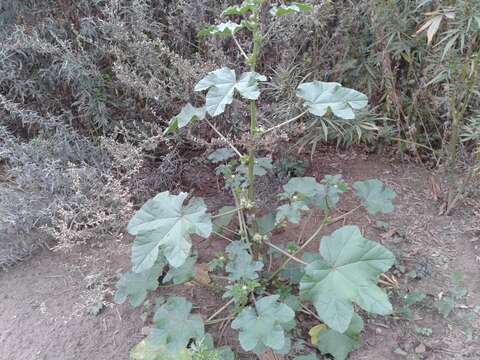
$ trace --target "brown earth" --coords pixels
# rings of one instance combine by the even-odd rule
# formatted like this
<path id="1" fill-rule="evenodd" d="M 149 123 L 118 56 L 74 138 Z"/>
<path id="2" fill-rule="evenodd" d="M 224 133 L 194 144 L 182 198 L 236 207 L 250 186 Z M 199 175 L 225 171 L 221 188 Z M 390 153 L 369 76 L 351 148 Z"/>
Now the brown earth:
<path id="1" fill-rule="evenodd" d="M 398 315 L 387 317 L 369 317 L 364 314 L 365 324 L 362 347 L 349 355 L 353 360 L 438 359 L 480 359 L 480 261 L 480 207 L 472 200 L 450 216 L 438 215 L 442 195 L 432 187 L 432 174 L 417 165 L 403 165 L 376 155 L 368 156 L 360 152 L 339 153 L 329 150 L 320 155 L 316 154 L 306 173 L 320 180 L 325 174 L 342 173 L 349 185 L 358 180 L 380 178 L 397 192 L 396 209 L 393 215 L 372 219 L 360 210 L 344 220 L 345 224 L 359 225 L 367 238 L 381 242 L 396 253 L 398 262 L 396 269 L 390 273 L 398 279 L 399 287 L 390 289 L 392 300 L 398 309 L 403 305 L 402 294 L 416 290 L 426 294 L 428 299 L 419 305 L 412 306 L 413 320 Z M 127 303 L 119 306 L 112 302 L 117 272 L 128 270 L 131 238 L 126 236 L 121 239 L 113 239 L 75 248 L 71 253 L 52 252 L 45 250 L 6 272 L 0 272 L 0 360 L 7 360 L 114 360 L 128 359 L 128 350 L 142 339 L 142 330 L 149 322 L 142 320 L 142 309 L 132 309 Z M 195 305 L 194 309 L 206 318 L 222 305 L 221 296 L 197 285 L 188 284 L 178 287 L 161 287 L 154 295 L 167 296 L 174 293 L 187 297 Z M 442 318 L 432 305 L 437 298 L 447 295 L 452 286 L 448 279 L 455 271 L 464 275 L 463 287 L 468 288 L 468 295 L 458 301 L 452 315 L 447 319 Z M 318 219 L 315 214 L 302 224 L 279 233 L 272 241 L 276 243 L 295 241 L 302 229 L 307 236 L 315 230 Z M 219 207 L 224 199 L 216 195 L 216 180 L 206 176 L 204 186 L 199 186 L 194 192 L 205 197 L 211 209 Z M 199 262 L 207 262 L 226 245 L 221 238 L 197 243 Z M 236 334 L 227 327 L 221 332 L 219 324 L 206 328 L 216 335 L 216 343 L 227 344 L 237 348 Z M 339 205 L 336 215 L 343 214 L 355 206 L 352 197 L 347 196 Z M 314 321 L 302 315 L 298 317 L 304 337 Z M 420 335 L 417 328 L 430 328 L 432 335 Z M 378 228 L 377 219 L 388 223 L 388 230 Z M 340 222 L 325 231 L 330 233 Z M 318 249 L 318 244 L 312 244 L 312 250 Z M 192 184 L 198 180 L 184 179 Z M 416 278 L 412 273 L 416 269 Z"/>

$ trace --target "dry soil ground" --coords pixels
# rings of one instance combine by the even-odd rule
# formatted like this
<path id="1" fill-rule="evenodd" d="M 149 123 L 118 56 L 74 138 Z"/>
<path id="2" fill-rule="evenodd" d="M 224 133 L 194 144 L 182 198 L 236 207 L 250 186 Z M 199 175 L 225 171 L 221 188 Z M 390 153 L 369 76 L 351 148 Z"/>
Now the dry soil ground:
<path id="1" fill-rule="evenodd" d="M 396 209 L 390 216 L 372 219 L 360 212 L 346 219 L 345 223 L 359 225 L 367 238 L 381 243 L 396 252 L 398 263 L 392 274 L 398 279 L 398 287 L 390 290 L 393 301 L 399 313 L 389 317 L 366 317 L 362 347 L 351 354 L 350 359 L 358 360 L 435 359 L 480 359 L 480 261 L 480 210 L 477 203 L 472 200 L 450 216 L 437 215 L 442 194 L 433 190 L 430 173 L 421 167 L 385 160 L 381 157 L 349 152 L 345 154 L 330 151 L 317 156 L 307 170 L 307 175 L 320 179 L 326 174 L 342 173 L 348 183 L 378 177 L 397 192 Z M 119 238 L 78 247 L 69 253 L 52 252 L 45 250 L 5 272 L 0 272 L 0 360 L 127 360 L 129 348 L 142 339 L 142 330 L 149 322 L 142 320 L 142 309 L 132 309 L 128 304 L 114 305 L 112 296 L 117 273 L 128 269 L 131 237 Z M 184 285 L 176 289 L 169 287 L 160 288 L 155 295 L 182 294 L 198 306 L 194 310 L 208 316 L 223 303 L 220 297 L 197 285 Z M 451 314 L 445 320 L 433 304 L 441 297 L 451 296 L 459 287 L 467 289 L 467 295 L 459 297 Z M 274 240 L 279 243 L 294 240 L 301 229 L 307 234 L 315 230 L 315 215 L 308 222 L 278 234 Z M 221 239 L 198 243 L 200 263 L 212 260 L 213 253 L 226 244 Z M 237 347 L 235 332 L 228 330 L 221 333 L 218 325 L 207 329 L 216 334 L 217 342 Z M 410 317 L 400 310 L 405 305 L 404 294 L 419 291 L 427 295 L 423 301 L 410 307 Z M 219 206 L 218 199 L 215 195 L 215 186 L 194 190 L 206 198 L 211 207 Z M 341 214 L 349 210 L 353 200 L 348 197 L 341 202 L 337 212 Z M 304 336 L 312 323 L 311 319 L 300 318 Z M 385 221 L 384 229 L 377 221 Z"/>

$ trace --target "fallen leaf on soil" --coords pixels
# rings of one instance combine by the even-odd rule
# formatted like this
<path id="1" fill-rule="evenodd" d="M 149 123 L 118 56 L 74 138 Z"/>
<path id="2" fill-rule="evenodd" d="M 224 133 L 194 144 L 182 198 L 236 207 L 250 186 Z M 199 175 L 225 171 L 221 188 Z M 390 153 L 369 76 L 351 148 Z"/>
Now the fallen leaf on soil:
<path id="1" fill-rule="evenodd" d="M 325 331 L 328 329 L 326 325 L 324 324 L 320 324 L 313 327 L 309 330 L 309 333 L 312 345 L 315 346 L 317 345 L 319 336 L 321 332 Z"/>
<path id="2" fill-rule="evenodd" d="M 206 263 L 201 263 L 196 265 L 196 269 L 195 280 L 202 285 L 208 286 L 211 282 L 211 280 L 208 273 L 208 264 Z"/>

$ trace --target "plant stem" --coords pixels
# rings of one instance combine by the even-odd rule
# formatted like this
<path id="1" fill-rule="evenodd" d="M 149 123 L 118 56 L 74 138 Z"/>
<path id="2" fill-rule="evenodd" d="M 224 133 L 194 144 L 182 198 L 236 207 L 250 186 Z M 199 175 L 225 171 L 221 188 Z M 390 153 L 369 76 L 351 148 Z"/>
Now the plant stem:
<path id="1" fill-rule="evenodd" d="M 292 260 L 304 265 L 307 265 L 307 263 L 300 259 L 294 256 L 286 251 L 267 241 L 263 242 L 267 245 L 280 252 Z"/>
<path id="2" fill-rule="evenodd" d="M 240 210 L 242 210 L 242 208 L 239 209 L 235 208 L 235 209 L 228 211 L 224 213 L 218 214 L 211 216 L 211 219 L 215 219 L 218 218 L 235 213 L 236 213 Z"/>
<path id="3" fill-rule="evenodd" d="M 291 123 L 299 119 L 305 115 L 306 115 L 308 111 L 305 111 L 300 114 L 286 121 L 272 127 L 262 132 L 264 133 L 261 134 L 265 134 L 275 130 Z"/>
<path id="4" fill-rule="evenodd" d="M 241 53 L 244 58 L 248 61 L 249 59 L 248 55 L 247 55 L 242 47 L 234 35 L 232 35 L 232 37 L 237 47 Z"/>
<path id="5" fill-rule="evenodd" d="M 212 230 L 212 233 L 215 235 L 220 237 L 221 238 L 230 242 L 231 242 L 235 241 L 227 237 L 222 234 Z"/>
<path id="6" fill-rule="evenodd" d="M 232 299 L 229 301 L 221 307 L 213 314 L 205 321 L 208 322 L 212 320 L 221 313 L 229 306 L 234 302 L 234 299 Z"/>
<path id="7" fill-rule="evenodd" d="M 297 255 L 303 250 L 318 236 L 325 226 L 335 223 L 342 220 L 350 215 L 363 206 L 359 205 L 346 213 L 339 216 L 333 219 L 329 219 L 329 215 L 328 210 L 322 222 L 317 229 L 305 242 L 300 248 L 288 257 L 272 275 L 268 281 L 271 281 L 276 278 L 281 271 L 292 259 L 292 257 L 296 258 Z"/>
<path id="8" fill-rule="evenodd" d="M 212 325 L 225 321 L 229 321 L 235 319 L 235 317 L 233 316 L 229 316 L 229 317 L 213 320 L 209 321 L 205 321 L 204 324 L 207 325 Z"/>
<path id="9" fill-rule="evenodd" d="M 260 14 L 263 4 L 263 0 L 255 9 L 253 13 L 252 20 L 253 47 L 251 55 L 248 58 L 248 62 L 250 67 L 250 71 L 256 72 L 257 60 L 261 45 L 262 38 L 259 32 Z M 248 165 L 247 180 L 248 184 L 247 197 L 251 206 L 249 213 L 252 219 L 254 219 L 256 211 L 255 206 L 254 172 L 256 150 L 253 146 L 249 151 Z M 257 133 L 257 106 L 256 101 L 250 101 L 250 134 L 253 138 Z M 256 231 L 256 226 L 254 220 L 251 225 L 254 234 Z"/>
<path id="10" fill-rule="evenodd" d="M 230 146 L 235 153 L 236 153 L 240 158 L 242 155 L 239 151 L 223 134 L 207 119 L 205 119 L 205 120 L 210 127 L 219 135 L 226 144 Z"/>
<path id="11" fill-rule="evenodd" d="M 463 96 L 452 95 L 450 98 L 450 108 L 452 120 L 452 126 L 448 147 L 448 160 L 447 164 L 448 172 L 448 179 L 449 189 L 447 203 L 448 212 L 450 212 L 455 204 L 457 196 L 460 190 L 456 189 L 457 171 L 456 172 L 458 146 L 460 142 L 460 130 L 463 125 L 465 113 L 469 105 L 473 92 L 474 94 L 473 88 L 477 81 L 478 77 L 478 55 L 473 60 L 472 67 L 471 65 L 472 70 L 468 76 L 468 69 L 465 69 L 466 74 L 463 80 L 466 81 L 468 80 L 467 87 Z"/>

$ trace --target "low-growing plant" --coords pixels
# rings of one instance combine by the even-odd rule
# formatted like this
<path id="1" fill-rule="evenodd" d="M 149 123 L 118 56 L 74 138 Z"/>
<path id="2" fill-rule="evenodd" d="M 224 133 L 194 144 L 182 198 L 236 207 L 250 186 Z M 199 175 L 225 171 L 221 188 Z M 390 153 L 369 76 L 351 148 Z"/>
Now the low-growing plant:
<path id="1" fill-rule="evenodd" d="M 358 347 L 363 322 L 355 309 L 360 308 L 369 313 L 387 315 L 393 311 L 386 292 L 377 285 L 379 279 L 394 263 L 394 255 L 383 246 L 364 238 L 358 226 L 347 225 L 320 239 L 319 252 L 304 253 L 328 226 L 346 218 L 353 212 L 364 207 L 370 215 L 393 212 L 394 192 L 377 179 L 354 182 L 353 189 L 362 204 L 335 218 L 333 212 L 341 197 L 349 188 L 341 175 L 327 175 L 320 181 L 312 177 L 291 177 L 277 196 L 279 206 L 273 211 L 258 208 L 254 179 L 266 175 L 272 168 L 272 159 L 261 155 L 262 141 L 277 130 L 293 123 L 308 114 L 317 117 L 334 116 L 347 122 L 355 120 L 355 110 L 366 108 L 368 101 L 366 95 L 337 83 L 316 81 L 303 83 L 298 86 L 296 96 L 306 109 L 289 120 L 268 129 L 260 128 L 257 116 L 257 101 L 261 95 L 260 84 L 268 78 L 256 72 L 264 34 L 259 21 L 265 14 L 275 17 L 311 11 L 313 6 L 301 3 L 275 6 L 268 9 L 265 0 L 245 0 L 242 4 L 225 9 L 222 15 L 241 19 L 241 22 L 228 21 L 208 28 L 201 34 L 231 37 L 244 58 L 247 70 L 239 75 L 235 70 L 225 67 L 211 72 L 194 86 L 197 92 L 206 91 L 206 103 L 200 107 L 188 103 L 170 122 L 166 134 L 195 122 L 206 122 L 228 147 L 215 150 L 207 159 L 217 165 L 216 174 L 223 176 L 225 187 L 231 191 L 234 203 L 211 215 L 202 198 L 189 198 L 187 193 L 174 194 L 163 192 L 146 202 L 130 221 L 127 231 L 135 237 L 132 249 L 132 271 L 123 275 L 118 282 L 116 299 L 119 304 L 127 300 L 135 307 L 145 302 L 148 291 L 157 289 L 160 276 L 165 284 L 171 281 L 176 284 L 191 280 L 199 270 L 192 252 L 192 236 L 206 238 L 216 234 L 229 241 L 224 253 L 217 254 L 210 264 L 210 271 L 222 271 L 227 282 L 224 298 L 229 300 L 205 321 L 198 315 L 191 313 L 192 304 L 182 297 L 171 297 L 156 310 L 151 331 L 147 338 L 135 347 L 131 354 L 134 359 L 234 359 L 235 355 L 227 348 L 215 349 L 205 327 L 216 323 L 219 315 L 230 310 L 231 329 L 238 330 L 240 347 L 245 351 L 260 355 L 268 351 L 281 354 L 290 353 L 291 334 L 296 325 L 296 312 L 305 312 L 322 323 L 317 328 L 314 345 L 323 353 L 330 353 L 338 359 L 345 359 L 350 351 Z M 213 119 L 223 113 L 236 96 L 249 104 L 249 134 L 240 141 L 230 140 L 218 130 Z M 323 219 L 312 235 L 284 247 L 275 241 L 274 231 L 282 227 L 301 223 L 302 213 L 316 210 L 322 213 Z M 253 38 L 250 50 L 242 47 L 237 38 L 241 32 L 249 33 Z M 265 258 L 270 255 L 277 255 L 276 268 L 272 271 L 267 270 Z M 314 353 L 302 358 L 315 358 Z"/>

